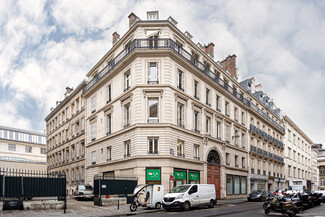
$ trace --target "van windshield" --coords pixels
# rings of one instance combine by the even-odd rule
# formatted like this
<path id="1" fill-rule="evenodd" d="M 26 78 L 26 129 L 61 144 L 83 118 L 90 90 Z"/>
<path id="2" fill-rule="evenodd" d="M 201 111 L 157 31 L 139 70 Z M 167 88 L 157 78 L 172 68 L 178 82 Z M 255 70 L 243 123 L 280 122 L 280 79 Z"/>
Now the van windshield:
<path id="1" fill-rule="evenodd" d="M 297 191 L 301 191 L 304 190 L 303 186 L 291 186 L 290 185 L 289 190 Z"/>
<path id="2" fill-rule="evenodd" d="M 190 185 L 180 185 L 182 186 L 177 186 L 172 189 L 169 193 L 183 193 L 187 191 L 189 189 Z"/>

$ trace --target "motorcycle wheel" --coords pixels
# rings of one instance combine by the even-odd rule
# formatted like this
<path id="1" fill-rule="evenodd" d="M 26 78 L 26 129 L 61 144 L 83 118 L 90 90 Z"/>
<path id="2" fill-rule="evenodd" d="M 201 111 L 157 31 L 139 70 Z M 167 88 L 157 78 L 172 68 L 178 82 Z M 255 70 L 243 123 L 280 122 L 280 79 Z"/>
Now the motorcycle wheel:
<path id="1" fill-rule="evenodd" d="M 265 210 L 265 214 L 269 214 L 271 210 L 270 208 L 266 208 Z"/>
<path id="2" fill-rule="evenodd" d="M 264 211 L 265 210 L 268 204 L 269 203 L 264 203 L 263 206 Z"/>
<path id="3" fill-rule="evenodd" d="M 130 206 L 130 211 L 133 212 L 137 210 L 137 205 L 134 203 L 133 202 Z"/>

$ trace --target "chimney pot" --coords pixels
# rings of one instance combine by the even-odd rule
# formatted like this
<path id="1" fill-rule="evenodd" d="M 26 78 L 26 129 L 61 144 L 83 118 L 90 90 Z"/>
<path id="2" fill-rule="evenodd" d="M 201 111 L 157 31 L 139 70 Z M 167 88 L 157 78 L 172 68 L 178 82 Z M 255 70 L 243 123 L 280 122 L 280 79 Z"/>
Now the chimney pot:
<path id="1" fill-rule="evenodd" d="M 221 61 L 221 64 L 224 69 L 229 71 L 232 77 L 236 79 L 237 81 L 238 77 L 236 65 L 236 56 L 234 53 L 231 57 L 230 54 L 225 60 Z"/>
<path id="2" fill-rule="evenodd" d="M 133 12 L 128 16 L 129 20 L 129 28 L 130 28 L 135 24 L 138 19 L 139 21 L 139 19 Z"/>
<path id="3" fill-rule="evenodd" d="M 113 41 L 112 39 L 113 46 L 116 44 L 120 37 L 120 36 L 116 31 L 112 34 L 113 37 Z"/>
<path id="4" fill-rule="evenodd" d="M 209 44 L 204 46 L 203 51 L 208 54 L 211 58 L 214 58 L 214 46 L 215 46 L 211 41 Z"/>

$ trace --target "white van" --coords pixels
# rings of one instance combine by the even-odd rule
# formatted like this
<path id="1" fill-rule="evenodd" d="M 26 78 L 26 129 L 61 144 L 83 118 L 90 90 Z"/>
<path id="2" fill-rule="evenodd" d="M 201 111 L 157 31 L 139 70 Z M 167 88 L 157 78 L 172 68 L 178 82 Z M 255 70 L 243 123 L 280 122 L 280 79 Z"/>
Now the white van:
<path id="1" fill-rule="evenodd" d="M 216 194 L 215 185 L 209 184 L 188 184 L 186 185 L 180 185 L 175 187 L 168 193 L 164 197 L 163 202 L 163 206 L 166 210 L 180 208 L 184 210 L 189 210 L 191 207 L 208 205 L 211 209 L 217 203 L 217 199 Z"/>

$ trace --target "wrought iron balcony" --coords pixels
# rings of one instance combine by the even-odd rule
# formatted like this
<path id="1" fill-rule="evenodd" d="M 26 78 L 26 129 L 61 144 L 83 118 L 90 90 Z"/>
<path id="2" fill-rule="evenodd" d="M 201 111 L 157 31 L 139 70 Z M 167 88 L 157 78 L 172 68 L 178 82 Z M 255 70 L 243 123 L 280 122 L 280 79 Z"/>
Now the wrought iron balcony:
<path id="1" fill-rule="evenodd" d="M 195 161 L 196 160 L 200 160 L 200 157 L 196 156 L 194 156 Z"/>
<path id="2" fill-rule="evenodd" d="M 159 118 L 149 118 L 148 121 L 148 123 L 159 123 Z"/>
<path id="3" fill-rule="evenodd" d="M 159 84 L 159 83 L 158 79 L 157 81 L 148 81 L 148 84 Z"/>
<path id="4" fill-rule="evenodd" d="M 257 150 L 255 146 L 251 145 L 251 152 L 257 153 Z"/>
<path id="5" fill-rule="evenodd" d="M 263 150 L 259 148 L 257 148 L 257 153 L 261 155 L 263 155 Z"/>

